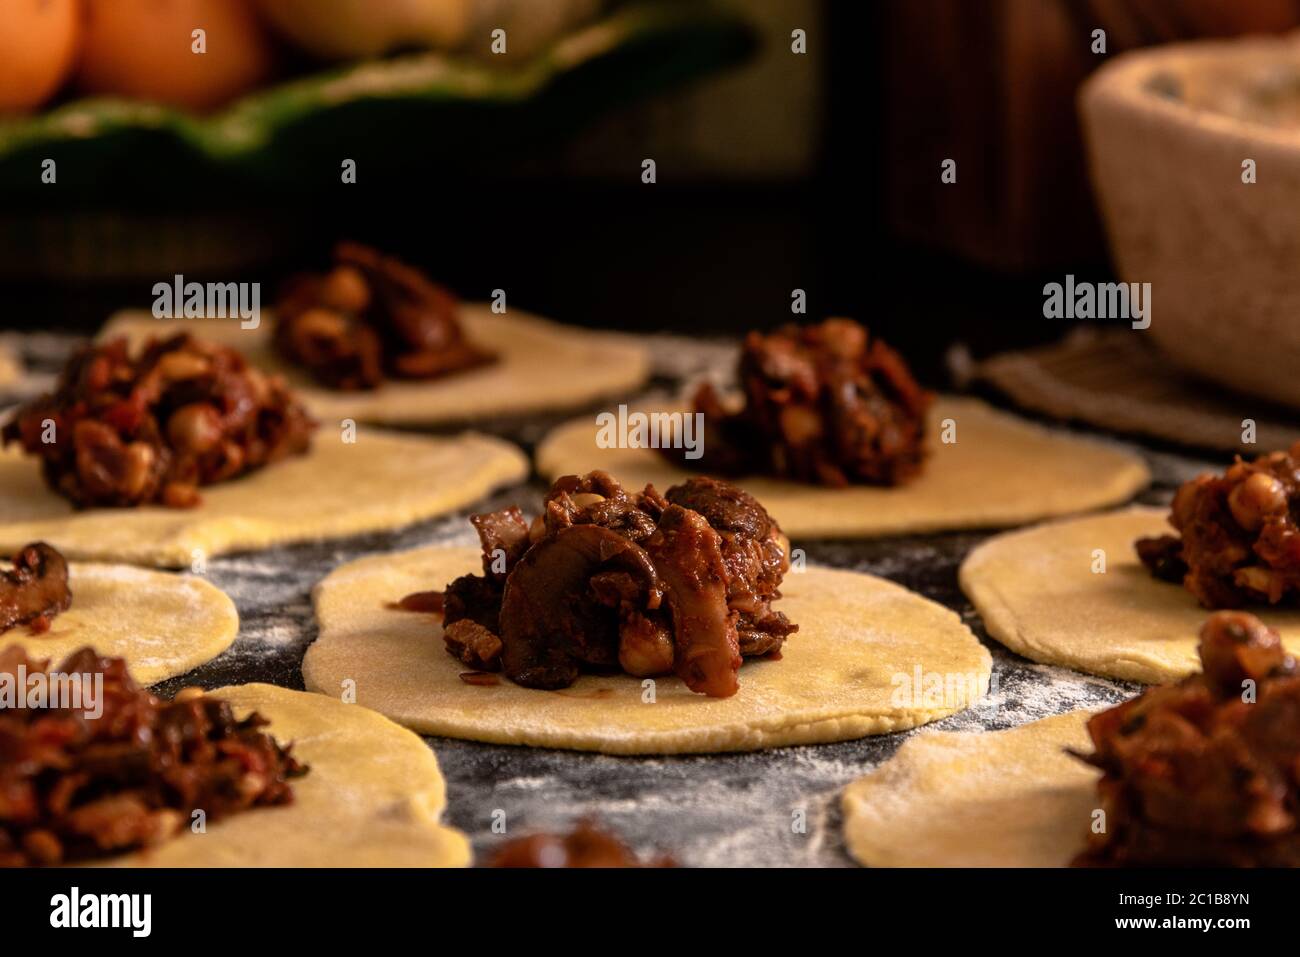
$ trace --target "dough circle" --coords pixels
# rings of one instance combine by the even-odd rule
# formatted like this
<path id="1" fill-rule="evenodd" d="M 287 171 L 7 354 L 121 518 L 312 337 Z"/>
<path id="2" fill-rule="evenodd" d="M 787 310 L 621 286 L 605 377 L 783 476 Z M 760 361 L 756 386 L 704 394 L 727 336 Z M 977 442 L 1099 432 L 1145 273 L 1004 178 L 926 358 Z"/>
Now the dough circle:
<path id="1" fill-rule="evenodd" d="M 463 834 L 439 822 L 446 804 L 445 785 L 434 752 L 417 736 L 369 710 L 326 697 L 264 684 L 248 684 L 217 689 L 208 694 L 229 700 L 239 718 L 254 710 L 271 721 L 265 730 L 283 744 L 293 742 L 293 755 L 311 767 L 309 774 L 293 782 L 294 801 L 286 806 L 253 809 L 208 824 L 205 833 L 185 833 L 159 846 L 108 860 L 113 867 L 465 867 L 471 860 L 470 844 Z"/>
<path id="2" fill-rule="evenodd" d="M 1058 434 L 999 411 L 978 400 L 940 396 L 930 414 L 932 455 L 917 480 L 896 488 L 861 486 L 833 489 L 766 478 L 746 478 L 739 483 L 759 499 L 791 537 L 853 538 L 1021 524 L 1047 517 L 1123 503 L 1149 482 L 1149 472 L 1140 457 L 1094 441 Z M 548 478 L 600 468 L 611 472 L 627 486 L 639 488 L 651 481 L 662 491 L 692 474 L 669 463 L 652 449 L 600 449 L 596 443 L 597 427 L 593 416 L 561 425 L 537 447 L 538 470 Z M 947 418 L 956 422 L 956 443 L 936 442 L 938 425 Z"/>
<path id="3" fill-rule="evenodd" d="M 911 738 L 885 764 L 847 786 L 842 798 L 845 840 L 850 853 L 860 864 L 885 867 L 1065 867 L 1082 848 L 1097 804 L 1096 782 L 1100 773 L 1065 752 L 1068 747 L 1087 754 L 1092 750 L 1085 726 L 1089 711 L 1073 711 L 1000 732 L 930 732 Z"/>
<path id="4" fill-rule="evenodd" d="M 307 374 L 280 359 L 272 345 L 273 318 L 265 312 L 257 329 L 241 329 L 239 321 L 194 319 L 160 320 L 146 312 L 128 311 L 115 314 L 101 334 L 101 338 L 124 334 L 133 342 L 182 331 L 234 347 L 259 367 L 283 374 L 314 415 L 329 423 L 348 417 L 375 424 L 432 425 L 504 415 L 517 415 L 579 408 L 597 400 L 635 390 L 648 380 L 650 369 L 648 353 L 628 337 L 562 325 L 512 308 L 505 314 L 494 314 L 487 304 L 464 304 L 461 308 L 462 325 L 471 340 L 498 353 L 497 363 L 431 382 L 391 381 L 371 392 L 340 392 L 320 387 Z"/>
<path id="5" fill-rule="evenodd" d="M 70 608 L 54 617 L 49 631 L 34 636 L 24 624 L 0 633 L 0 648 L 20 644 L 31 658 L 48 659 L 55 668 L 75 650 L 90 644 L 101 656 L 124 658 L 135 681 L 147 686 L 188 671 L 218 656 L 232 644 L 240 627 L 235 604 L 224 592 L 201 578 L 142 569 L 129 566 L 71 563 L 69 582 L 73 597 Z"/>
<path id="6" fill-rule="evenodd" d="M 1152 684 L 1172 682 L 1202 670 L 1196 649 L 1199 631 L 1209 614 L 1181 585 L 1155 580 L 1135 555 L 1133 544 L 1138 537 L 1169 533 L 1168 509 L 1137 507 L 1099 515 L 1060 521 L 994 537 L 973 550 L 959 569 L 960 585 L 981 616 L 990 635 L 1015 652 L 1033 660 L 1108 677 Z M 1288 650 L 1300 654 L 1300 611 L 1265 608 L 1249 609 L 1279 631 Z M 1094 553 L 1098 549 L 1105 551 L 1106 573 L 1093 573 Z"/>
<path id="7" fill-rule="evenodd" d="M 17 384 L 22 377 L 22 368 L 16 356 L 4 345 L 0 345 L 0 388 L 6 388 Z"/>
<path id="8" fill-rule="evenodd" d="M 313 594 L 320 635 L 304 657 L 303 672 L 307 688 L 335 696 L 347 680 L 354 681 L 358 701 L 419 732 L 497 743 L 633 754 L 721 752 L 843 740 L 911 728 L 959 711 L 987 689 L 992 658 L 955 613 L 892 583 L 864 574 L 819 568 L 786 575 L 778 605 L 801 628 L 785 645 L 781 661 L 748 661 L 741 669 L 739 694 L 724 700 L 693 694 L 675 677 L 656 678 L 654 703 L 644 703 L 642 680 L 625 675 L 584 675 L 572 687 L 553 692 L 520 687 L 503 678 L 494 686 L 466 685 L 458 676 L 468 670 L 446 652 L 435 616 L 392 610 L 387 605 L 414 591 L 440 589 L 457 576 L 481 568 L 477 549 L 431 547 L 389 555 L 373 556 L 343 565 L 318 584 Z M 898 675 L 911 681 L 919 668 L 923 685 L 939 675 L 950 684 L 951 692 L 895 699 Z"/>
<path id="9" fill-rule="evenodd" d="M 325 426 L 318 431 L 309 454 L 285 460 L 238 479 L 201 488 L 202 504 L 192 509 L 147 508 L 77 510 L 45 486 L 37 461 L 12 447 L 0 453 L 0 551 L 12 552 L 30 541 L 45 540 L 71 558 L 121 561 L 167 567 L 187 567 L 203 556 L 393 529 L 453 511 L 476 501 L 495 488 L 523 480 L 528 475 L 528 460 L 515 446 L 501 440 L 469 432 L 449 439 L 360 430 L 354 443 L 344 442 L 341 430 Z"/>

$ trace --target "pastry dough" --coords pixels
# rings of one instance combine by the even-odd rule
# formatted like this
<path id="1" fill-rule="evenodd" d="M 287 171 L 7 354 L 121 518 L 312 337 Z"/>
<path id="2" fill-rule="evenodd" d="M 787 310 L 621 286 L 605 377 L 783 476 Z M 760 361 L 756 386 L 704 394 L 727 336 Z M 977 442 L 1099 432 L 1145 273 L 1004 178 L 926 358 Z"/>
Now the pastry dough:
<path id="1" fill-rule="evenodd" d="M 959 572 L 961 586 L 980 614 L 990 635 L 1016 652 L 1038 662 L 1054 664 L 1109 677 L 1148 683 L 1172 682 L 1202 669 L 1196 650 L 1199 630 L 1209 614 L 1182 585 L 1156 580 L 1136 557 L 1133 545 L 1138 537 L 1169 533 L 1168 509 L 1136 507 L 1101 515 L 1056 522 L 992 538 L 971 552 Z M 1279 633 L 1292 653 L 1300 652 L 1300 610 L 1250 608 Z M 1105 551 L 1105 573 L 1093 573 L 1097 549 Z"/>
<path id="2" fill-rule="evenodd" d="M 522 688 L 503 678 L 494 686 L 469 685 L 458 678 L 467 668 L 446 653 L 436 616 L 389 609 L 389 604 L 414 591 L 440 589 L 457 576 L 480 569 L 479 551 L 469 548 L 430 547 L 391 555 L 373 556 L 341 566 L 315 587 L 313 600 L 321 634 L 306 654 L 302 670 L 308 689 L 336 696 L 352 681 L 358 701 L 422 733 L 493 742 L 632 754 L 743 751 L 786 745 L 844 740 L 915 727 L 962 709 L 987 689 L 991 657 L 955 613 L 890 582 L 860 573 L 817 568 L 786 575 L 777 607 L 801 627 L 784 646 L 781 661 L 751 660 L 741 667 L 739 694 L 722 700 L 693 694 L 675 676 L 654 679 L 654 702 L 643 701 L 644 682 L 627 675 L 585 675 L 569 688 L 553 691 Z M 920 669 L 922 693 L 895 700 L 900 688 L 905 691 Z M 947 695 L 933 687 L 935 676 L 949 684 Z"/>
<path id="3" fill-rule="evenodd" d="M 184 673 L 218 656 L 232 644 L 240 628 L 235 604 L 223 591 L 201 578 L 136 568 L 130 566 L 70 563 L 69 583 L 73 599 L 70 607 L 53 618 L 48 632 L 34 635 L 25 624 L 0 632 L 0 648 L 15 644 L 23 646 L 30 658 L 48 659 L 55 668 L 74 651 L 89 644 L 102 656 L 125 658 L 132 677 L 144 686 Z"/>
<path id="4" fill-rule="evenodd" d="M 763 503 L 789 537 L 851 538 L 1021 524 L 1042 518 L 1121 503 L 1149 483 L 1149 473 L 1141 458 L 1112 446 L 1053 432 L 995 410 L 979 400 L 941 396 L 929 414 L 932 455 L 917 480 L 895 488 L 864 486 L 834 489 L 767 478 L 748 478 L 738 482 Z M 662 491 L 690 476 L 650 449 L 599 449 L 596 444 L 597 427 L 593 416 L 560 426 L 537 449 L 538 470 L 547 478 L 599 468 L 611 472 L 627 487 L 638 488 L 651 481 Z M 943 420 L 956 422 L 956 441 L 948 445 L 936 440 Z"/>
<path id="5" fill-rule="evenodd" d="M 977 733 L 929 732 L 909 739 L 885 764 L 846 787 L 842 800 L 846 843 L 852 856 L 863 865 L 889 867 L 1065 867 L 1083 848 L 1098 799 L 1095 785 L 1100 773 L 1065 752 L 1068 747 L 1087 754 L 1092 750 L 1085 728 L 1088 711 L 1073 711 L 1004 731 Z"/>
<path id="6" fill-rule="evenodd" d="M 145 311 L 119 312 L 109 323 L 100 337 L 126 335 L 136 343 L 150 337 L 184 331 L 239 349 L 259 367 L 282 373 L 314 415 L 330 423 L 346 417 L 378 424 L 430 425 L 489 417 L 579 408 L 596 400 L 638 389 L 650 376 L 647 352 L 628 337 L 560 325 L 511 308 L 505 315 L 494 314 L 486 304 L 465 304 L 459 312 L 463 326 L 470 340 L 499 354 L 497 363 L 430 382 L 391 381 L 372 392 L 342 392 L 323 388 L 302 371 L 280 360 L 272 346 L 273 319 L 267 311 L 256 329 L 244 330 L 237 320 L 157 319 Z"/>
<path id="7" fill-rule="evenodd" d="M 317 432 L 310 454 L 281 461 L 238 479 L 201 488 L 202 504 L 192 509 L 147 508 L 77 510 L 46 487 L 37 461 L 12 447 L 0 453 L 0 551 L 12 552 L 32 540 L 45 540 L 71 558 L 116 560 L 168 567 L 192 566 L 196 559 L 223 553 L 393 529 L 470 505 L 495 488 L 523 480 L 529 471 L 526 457 L 510 443 L 470 432 L 454 438 L 432 438 L 359 430 L 354 443 L 344 442 L 341 429 L 324 426 Z"/>
<path id="8" fill-rule="evenodd" d="M 271 722 L 265 730 L 283 744 L 293 742 L 293 755 L 311 767 L 309 774 L 293 781 L 294 801 L 285 806 L 251 809 L 208 824 L 204 833 L 185 833 L 159 846 L 111 860 L 114 866 L 189 867 L 461 867 L 470 863 L 470 847 L 465 835 L 438 822 L 446 803 L 444 782 L 434 753 L 420 738 L 363 707 L 265 684 L 250 684 L 219 689 L 209 694 L 229 701 L 239 717 L 255 710 Z"/>
<path id="9" fill-rule="evenodd" d="M 6 388 L 18 382 L 22 376 L 22 369 L 17 359 L 4 345 L 0 344 L 0 388 Z"/>

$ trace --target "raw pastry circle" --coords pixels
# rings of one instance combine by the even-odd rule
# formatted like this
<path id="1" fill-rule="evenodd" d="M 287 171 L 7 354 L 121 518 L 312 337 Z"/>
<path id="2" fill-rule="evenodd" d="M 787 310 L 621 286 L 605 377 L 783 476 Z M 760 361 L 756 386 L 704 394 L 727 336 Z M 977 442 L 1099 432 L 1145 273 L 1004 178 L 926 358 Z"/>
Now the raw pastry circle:
<path id="1" fill-rule="evenodd" d="M 760 500 L 789 536 L 849 538 L 1020 524 L 1047 517 L 1124 502 L 1150 481 L 1144 462 L 1133 454 L 1096 442 L 1055 433 L 995 410 L 979 400 L 941 396 L 929 415 L 932 454 L 919 478 L 897 488 L 862 486 L 833 489 L 766 478 L 746 478 L 739 483 Z M 538 470 L 548 478 L 600 468 L 611 472 L 630 488 L 652 482 L 662 491 L 692 474 L 673 466 L 654 450 L 597 448 L 595 416 L 562 424 L 537 447 Z M 938 443 L 936 431 L 945 418 L 956 421 L 956 443 Z"/>
<path id="2" fill-rule="evenodd" d="M 962 709 L 958 691 L 968 687 L 972 698 L 986 690 L 992 658 L 954 612 L 887 581 L 859 573 L 818 568 L 786 575 L 778 605 L 801 628 L 785 645 L 781 661 L 750 661 L 741 668 L 739 694 L 729 699 L 713 699 L 690 692 L 675 676 L 655 679 L 655 703 L 644 703 L 642 680 L 625 675 L 585 675 L 567 689 L 552 692 L 520 687 L 503 678 L 494 686 L 467 685 L 458 678 L 467 669 L 446 652 L 435 616 L 392 610 L 387 605 L 414 591 L 442 588 L 455 577 L 480 568 L 477 549 L 432 547 L 390 555 L 371 556 L 339 567 L 315 587 L 313 598 L 320 634 L 305 656 L 303 671 L 307 688 L 336 696 L 352 680 L 358 701 L 419 732 L 481 741 L 631 754 L 743 751 L 787 745 L 844 740 L 916 727 Z M 919 667 L 922 675 L 952 676 L 952 696 L 893 703 L 895 676 L 913 677 Z"/>
<path id="3" fill-rule="evenodd" d="M 0 633 L 0 647 L 19 645 L 34 659 L 48 659 L 55 668 L 76 649 L 90 645 L 102 656 L 125 658 L 132 677 L 142 685 L 149 685 L 186 672 L 218 656 L 232 644 L 239 630 L 239 619 L 234 603 L 225 593 L 204 579 L 125 566 L 71 563 L 69 582 L 73 597 L 71 607 L 52 619 L 50 631 L 34 636 L 27 626 L 19 625 Z"/>
<path id="4" fill-rule="evenodd" d="M 271 343 L 273 319 L 265 312 L 257 329 L 241 329 L 239 321 L 194 319 L 160 320 L 146 312 L 128 311 L 113 316 L 100 338 L 124 334 L 133 341 L 183 331 L 239 349 L 258 367 L 282 373 L 313 414 L 330 423 L 346 417 L 377 424 L 429 425 L 498 416 L 578 408 L 600 399 L 637 389 L 649 378 L 649 360 L 646 351 L 627 337 L 561 325 L 512 308 L 505 314 L 494 314 L 486 304 L 463 304 L 459 315 L 469 339 L 499 354 L 497 363 L 430 382 L 391 381 L 371 392 L 341 392 L 322 388 L 302 371 L 280 360 Z"/>
<path id="5" fill-rule="evenodd" d="M 471 432 L 452 438 L 421 437 L 361 430 L 353 443 L 344 442 L 341 429 L 320 428 L 309 454 L 282 461 L 238 479 L 201 488 L 202 504 L 194 509 L 149 508 L 77 510 L 46 487 L 36 460 L 11 447 L 0 454 L 0 551 L 13 551 L 32 540 L 45 540 L 71 558 L 116 560 L 168 567 L 190 566 L 203 556 L 392 529 L 450 512 L 474 502 L 497 487 L 520 481 L 528 475 L 527 459 L 513 444 Z"/>
<path id="6" fill-rule="evenodd" d="M 0 344 L 0 388 L 11 386 L 19 381 L 22 376 L 22 369 L 16 357 L 4 346 Z"/>
<path id="7" fill-rule="evenodd" d="M 1136 507 L 1096 516 L 1060 521 L 994 537 L 972 551 L 959 570 L 960 585 L 981 616 L 990 635 L 1014 651 L 1037 662 L 1064 666 L 1102 676 L 1154 684 L 1171 682 L 1202 670 L 1196 649 L 1199 630 L 1209 614 L 1182 585 L 1156 580 L 1139 561 L 1132 545 L 1138 537 L 1169 533 L 1168 509 Z M 1280 633 L 1289 650 L 1300 653 L 1300 611 L 1268 608 L 1250 608 Z M 1095 549 L 1105 551 L 1106 573 L 1092 571 Z"/>
<path id="8" fill-rule="evenodd" d="M 1090 712 L 1073 711 L 1004 731 L 977 733 L 928 732 L 910 739 L 882 766 L 847 786 L 842 799 L 845 838 L 850 854 L 863 865 L 888 867 L 1065 867 L 1082 848 L 1097 804 L 1096 782 L 1100 773 L 1065 752 L 1068 747 L 1087 754 L 1092 749 L 1084 726 Z"/>
<path id="9" fill-rule="evenodd" d="M 463 867 L 471 860 L 470 846 L 464 834 L 439 823 L 446 804 L 445 786 L 434 752 L 418 737 L 368 709 L 321 696 L 265 684 L 248 684 L 219 689 L 208 694 L 229 700 L 239 718 L 254 710 L 271 721 L 266 731 L 283 744 L 292 741 L 294 756 L 310 766 L 310 772 L 293 783 L 294 801 L 286 806 L 253 809 L 208 824 L 205 833 L 187 833 L 159 846 L 111 860 L 113 866 L 188 867 Z"/>

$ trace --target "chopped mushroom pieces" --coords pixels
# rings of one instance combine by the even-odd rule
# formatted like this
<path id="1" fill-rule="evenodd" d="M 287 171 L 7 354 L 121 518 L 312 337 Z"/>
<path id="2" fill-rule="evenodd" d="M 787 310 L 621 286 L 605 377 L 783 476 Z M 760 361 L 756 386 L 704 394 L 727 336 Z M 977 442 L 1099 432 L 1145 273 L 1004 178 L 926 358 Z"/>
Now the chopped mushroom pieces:
<path id="1" fill-rule="evenodd" d="M 303 274 L 290 279 L 276 304 L 275 344 L 287 361 L 303 367 L 323 385 L 340 391 L 377 389 L 386 378 L 435 379 L 492 362 L 496 356 L 466 340 L 458 320 L 455 296 L 410 266 L 356 243 L 340 243 L 334 251 L 335 266 L 326 274 Z"/>
<path id="2" fill-rule="evenodd" d="M 1199 650 L 1204 672 L 1176 684 L 1152 688 L 1138 697 L 1094 716 L 1087 725 L 1095 752 L 1082 758 L 1104 772 L 1098 786 L 1106 826 L 1090 833 L 1087 849 L 1074 861 L 1080 865 L 1125 866 L 1300 866 L 1300 668 L 1281 646 L 1279 635 L 1245 612 L 1217 612 L 1208 619 L 1201 632 Z"/>
<path id="3" fill-rule="evenodd" d="M 43 672 L 50 686 L 72 687 L 71 676 L 81 676 L 81 701 L 56 700 L 31 708 L 25 697 L 14 707 L 0 699 L 0 867 L 54 865 L 109 856 L 161 843 L 189 826 L 193 811 L 201 809 L 209 822 L 255 807 L 287 804 L 294 798 L 290 781 L 309 770 L 262 730 L 268 722 L 255 713 L 237 721 L 228 702 L 186 690 L 167 703 L 135 685 L 122 659 L 98 657 L 90 647 L 75 652 L 52 673 L 45 662 L 29 660 L 21 648 L 13 646 L 0 651 L 0 672 L 10 684 Z"/>
<path id="4" fill-rule="evenodd" d="M 921 472 L 926 453 L 924 443 L 925 417 L 933 396 L 919 387 L 899 354 L 856 322 L 846 319 L 830 319 L 807 328 L 789 325 L 769 335 L 751 331 L 743 345 L 738 373 L 746 404 L 738 411 L 730 411 L 711 385 L 701 386 L 695 398 L 695 409 L 705 417 L 701 457 L 691 460 L 680 449 L 663 447 L 662 452 L 682 466 L 725 475 L 763 474 L 835 487 L 857 484 L 894 485 L 907 482 Z"/>
<path id="5" fill-rule="evenodd" d="M 1253 603 L 1293 603 L 1300 592 L 1300 529 L 1295 516 L 1300 513 L 1300 442 L 1288 452 L 1272 452 L 1247 463 L 1239 458 L 1222 476 L 1202 475 L 1184 484 L 1174 497 L 1169 523 L 1181 534 L 1139 539 L 1135 544 L 1139 558 L 1158 579 L 1182 582 L 1205 608 L 1241 608 Z"/>
<path id="6" fill-rule="evenodd" d="M 483 547 L 483 574 L 458 577 L 443 593 L 443 639 L 450 654 L 475 671 L 503 671 L 512 681 L 531 688 L 558 689 L 572 684 L 584 670 L 619 670 L 640 677 L 677 673 L 691 690 L 720 698 L 736 694 L 742 657 L 774 653 L 798 627 L 771 607 L 789 563 L 787 541 L 760 503 L 738 488 L 714 479 L 695 478 L 660 495 L 652 486 L 631 496 L 606 472 L 558 478 L 546 499 L 543 513 L 530 526 L 516 508 L 472 517 Z M 425 602 L 402 601 L 404 608 Z"/>
<path id="7" fill-rule="evenodd" d="M 131 356 L 125 338 L 89 346 L 70 359 L 54 392 L 22 406 L 0 432 L 3 443 L 18 443 L 27 452 L 40 457 L 47 484 L 78 507 L 131 506 L 157 503 L 172 507 L 192 507 L 200 502 L 198 487 L 230 479 L 308 449 L 314 424 L 280 379 L 252 369 L 237 351 L 181 334 L 150 342 L 138 357 Z"/>
<path id="8" fill-rule="evenodd" d="M 0 569 L 0 634 L 19 624 L 30 624 L 39 630 L 47 629 L 50 619 L 70 606 L 72 597 L 68 579 L 69 573 L 68 565 L 63 555 L 46 543 L 38 542 L 26 546 L 14 556 L 11 570 Z"/>

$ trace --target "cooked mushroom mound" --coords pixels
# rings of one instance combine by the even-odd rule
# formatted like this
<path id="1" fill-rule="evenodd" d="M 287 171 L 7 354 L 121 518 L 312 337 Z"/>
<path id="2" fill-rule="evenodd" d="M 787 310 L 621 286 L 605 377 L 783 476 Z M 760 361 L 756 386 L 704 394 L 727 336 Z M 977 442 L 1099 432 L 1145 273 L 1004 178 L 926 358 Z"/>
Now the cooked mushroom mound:
<path id="1" fill-rule="evenodd" d="M 80 507 L 129 506 L 158 503 L 172 507 L 191 507 L 199 503 L 198 487 L 230 479 L 307 450 L 314 424 L 280 379 L 250 368 L 238 352 L 182 334 L 149 343 L 138 357 L 131 356 L 124 338 L 87 347 L 71 359 L 54 392 L 22 406 L 1 432 L 4 443 L 18 443 L 29 453 L 40 456 L 47 484 Z"/>
<path id="2" fill-rule="evenodd" d="M 237 721 L 228 702 L 184 691 L 172 702 L 162 701 L 134 684 L 122 659 L 98 657 L 90 647 L 76 651 L 53 672 L 15 646 L 0 651 L 0 681 L 14 692 L 0 698 L 0 867 L 60 864 L 122 853 L 162 842 L 189 825 L 193 811 L 201 809 L 209 822 L 255 807 L 287 804 L 294 799 L 290 780 L 308 772 L 282 745 L 260 730 L 268 723 L 255 713 Z M 36 675 L 49 691 L 36 705 L 28 693 Z"/>
<path id="3" fill-rule="evenodd" d="M 1139 539 L 1135 546 L 1139 557 L 1155 576 L 1167 581 L 1181 581 L 1205 608 L 1239 608 L 1251 603 L 1293 601 L 1300 588 L 1300 529 L 1295 516 L 1300 513 L 1300 442 L 1288 452 L 1275 452 L 1260 456 L 1253 463 L 1238 459 L 1222 476 L 1202 475 L 1184 484 L 1175 495 L 1169 522 L 1180 534 Z"/>
<path id="4" fill-rule="evenodd" d="M 38 542 L 26 546 L 13 557 L 11 570 L 0 569 L 0 634 L 19 624 L 30 624 L 35 630 L 45 630 L 53 617 L 70 606 L 72 597 L 69 585 L 69 567 L 63 555 L 46 543 Z"/>
<path id="5" fill-rule="evenodd" d="M 1117 707 L 1095 715 L 1087 726 L 1096 752 L 1084 759 L 1105 772 L 1098 786 L 1106 827 L 1090 835 L 1088 847 L 1074 863 L 1088 865 L 1177 866 L 1300 866 L 1300 671 L 1273 631 L 1243 611 L 1212 614 L 1201 631 L 1199 651 L 1204 672 L 1176 684 L 1157 687 Z"/>
<path id="6" fill-rule="evenodd" d="M 757 500 L 726 482 L 697 477 L 660 495 L 652 486 L 631 496 L 606 472 L 558 478 L 546 498 L 543 513 L 529 525 L 517 507 L 471 517 L 483 548 L 483 575 L 465 575 L 450 584 L 443 595 L 444 637 L 448 652 L 475 671 L 503 671 L 512 681 L 531 688 L 558 689 L 572 684 L 584 669 L 620 670 L 640 678 L 675 673 L 694 691 L 721 698 L 737 693 L 741 657 L 775 653 L 797 626 L 771 607 L 789 563 L 787 540 Z"/>
<path id="7" fill-rule="evenodd" d="M 695 406 L 705 423 L 701 458 L 687 460 L 681 450 L 665 448 L 663 453 L 687 467 L 728 475 L 765 474 L 834 487 L 856 484 L 896 485 L 914 478 L 923 467 L 925 416 L 933 396 L 919 387 L 899 354 L 856 322 L 846 319 L 831 319 L 809 327 L 786 326 L 768 336 L 752 331 L 744 341 L 738 373 L 746 405 L 732 413 L 711 385 L 705 384 L 696 393 Z"/>
<path id="8" fill-rule="evenodd" d="M 322 384 L 337 390 L 367 390 L 379 387 L 387 377 L 403 379 L 434 379 L 492 362 L 496 356 L 466 340 L 458 320 L 456 297 L 410 266 L 356 243 L 340 243 L 335 249 L 333 269 L 325 274 L 302 274 L 291 279 L 276 302 L 275 342 L 279 352 L 290 362 L 303 367 Z"/>

